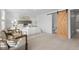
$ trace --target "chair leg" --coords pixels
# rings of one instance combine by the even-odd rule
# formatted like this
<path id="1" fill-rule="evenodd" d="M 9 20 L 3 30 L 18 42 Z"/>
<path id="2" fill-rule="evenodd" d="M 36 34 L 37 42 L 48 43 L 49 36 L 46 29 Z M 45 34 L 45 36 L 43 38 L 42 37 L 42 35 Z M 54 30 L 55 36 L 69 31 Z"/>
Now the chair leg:
<path id="1" fill-rule="evenodd" d="M 27 34 L 26 37 L 26 42 L 25 49 L 28 50 L 28 45 L 27 38 Z"/>

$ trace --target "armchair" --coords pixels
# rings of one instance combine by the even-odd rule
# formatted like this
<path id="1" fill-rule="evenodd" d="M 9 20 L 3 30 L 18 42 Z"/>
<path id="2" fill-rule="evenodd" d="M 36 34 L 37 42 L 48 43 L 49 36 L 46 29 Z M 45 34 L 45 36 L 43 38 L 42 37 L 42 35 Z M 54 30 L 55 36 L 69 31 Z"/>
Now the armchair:
<path id="1" fill-rule="evenodd" d="M 17 42 L 15 46 L 9 48 L 9 50 L 27 50 L 28 49 L 27 44 L 27 35 L 23 35 L 19 36 L 13 39 L 17 40 Z"/>
<path id="2" fill-rule="evenodd" d="M 3 39 L 5 39 L 6 44 L 4 44 L 8 46 L 8 47 L 4 49 L 11 50 L 27 50 L 28 49 L 27 44 L 27 35 L 23 35 L 17 36 L 15 37 L 12 35 L 10 35 L 14 37 L 13 39 L 15 39 L 17 42 L 15 46 L 11 47 L 10 46 L 8 42 L 7 41 L 9 38 L 7 33 L 3 31 L 3 33 L 2 31 L 0 37 L 1 35 Z M 11 38 L 10 37 L 10 39 L 11 39 Z M 1 41 L 0 40 L 0 42 L 1 42 Z M 11 42 L 10 41 L 10 43 L 11 43 Z"/>
<path id="3" fill-rule="evenodd" d="M 26 37 L 22 36 L 21 36 L 15 39 L 17 39 L 18 40 L 16 45 L 13 47 L 9 48 L 9 50 L 25 50 L 26 49 L 26 45 L 27 41 L 26 43 Z"/>

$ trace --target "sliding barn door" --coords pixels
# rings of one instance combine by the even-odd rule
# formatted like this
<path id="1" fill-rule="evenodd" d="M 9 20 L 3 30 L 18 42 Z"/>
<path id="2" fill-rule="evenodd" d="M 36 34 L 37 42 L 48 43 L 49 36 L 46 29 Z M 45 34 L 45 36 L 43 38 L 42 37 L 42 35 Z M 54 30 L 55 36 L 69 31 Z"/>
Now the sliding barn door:
<path id="1" fill-rule="evenodd" d="M 57 14 L 57 35 L 63 37 L 63 38 L 67 38 L 68 36 L 68 14 L 67 10 L 62 10 L 64 11 L 59 11 Z"/>

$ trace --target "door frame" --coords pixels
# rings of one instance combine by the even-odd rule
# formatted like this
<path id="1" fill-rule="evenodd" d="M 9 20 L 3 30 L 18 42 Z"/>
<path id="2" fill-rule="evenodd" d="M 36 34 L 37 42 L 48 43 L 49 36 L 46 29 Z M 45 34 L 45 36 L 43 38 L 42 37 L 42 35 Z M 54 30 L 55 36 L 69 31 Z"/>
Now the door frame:
<path id="1" fill-rule="evenodd" d="M 71 24 L 70 13 L 70 9 L 68 9 L 68 39 L 71 39 Z"/>
<path id="2" fill-rule="evenodd" d="M 70 14 L 70 10 L 72 9 L 68 9 L 68 39 L 71 39 L 71 23 Z M 56 12 L 65 10 L 66 9 L 61 9 L 63 10 L 60 10 L 53 12 L 54 14 Z M 52 13 L 49 13 L 51 14 L 47 14 L 47 15 L 51 15 Z"/>
<path id="3" fill-rule="evenodd" d="M 56 28 L 55 26 L 58 26 L 56 25 L 57 19 L 57 12 L 53 12 L 55 13 L 52 13 L 51 17 L 52 15 L 52 34 L 53 32 L 53 26 Z M 54 17 L 54 25 L 53 22 L 53 15 Z M 55 29 L 55 31 L 56 31 L 56 30 Z"/>

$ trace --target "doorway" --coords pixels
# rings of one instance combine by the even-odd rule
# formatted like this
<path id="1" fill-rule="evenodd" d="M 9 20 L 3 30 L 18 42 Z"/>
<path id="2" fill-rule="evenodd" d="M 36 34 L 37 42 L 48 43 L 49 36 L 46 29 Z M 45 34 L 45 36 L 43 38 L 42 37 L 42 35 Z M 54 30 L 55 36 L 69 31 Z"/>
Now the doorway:
<path id="1" fill-rule="evenodd" d="M 70 14 L 71 26 L 71 38 L 74 39 L 79 39 L 79 9 L 73 9 L 75 10 L 70 10 Z"/>
<path id="2" fill-rule="evenodd" d="M 56 24 L 57 20 L 56 22 L 57 18 L 57 12 L 56 12 L 52 14 L 52 33 L 55 34 L 56 33 L 57 23 Z"/>

